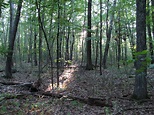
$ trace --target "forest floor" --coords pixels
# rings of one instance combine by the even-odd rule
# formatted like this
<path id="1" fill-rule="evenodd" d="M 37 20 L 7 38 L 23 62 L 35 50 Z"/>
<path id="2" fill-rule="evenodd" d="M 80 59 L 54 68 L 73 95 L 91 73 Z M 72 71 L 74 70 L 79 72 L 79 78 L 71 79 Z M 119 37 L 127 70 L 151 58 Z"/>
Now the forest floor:
<path id="1" fill-rule="evenodd" d="M 102 71 L 104 75 L 99 75 L 99 68 L 89 71 L 85 70 L 83 67 L 79 67 L 77 64 L 65 69 L 61 72 L 60 76 L 60 83 L 59 88 L 52 89 L 51 80 L 51 75 L 48 69 L 44 70 L 42 74 L 41 73 L 42 83 L 40 89 L 40 91 L 36 92 L 30 92 L 30 90 L 22 87 L 21 85 L 15 84 L 3 84 L 6 83 L 11 83 L 9 82 L 18 83 L 31 83 L 37 80 L 38 73 L 37 68 L 31 68 L 31 64 L 25 64 L 25 63 L 21 66 L 16 68 L 17 72 L 12 75 L 15 76 L 11 79 L 7 79 L 0 77 L 0 115 L 144 115 L 154 115 L 154 70 L 150 69 L 148 71 L 148 77 L 147 75 L 148 83 L 148 89 L 149 99 L 138 101 L 132 99 L 131 96 L 133 92 L 135 78 L 134 80 L 134 70 L 130 67 L 126 67 L 118 69 L 111 67 Z M 94 99 L 90 101 L 100 101 L 101 104 L 97 104 L 97 102 L 91 103 L 86 103 L 85 99 Z M 46 92 L 50 94 L 56 94 L 61 96 L 46 95 L 38 92 Z M 4 70 L 4 63 L 0 62 L 0 70 Z M 5 72 L 1 71 L 0 76 L 3 76 Z M 54 79 L 56 79 L 56 73 L 53 73 Z M 53 85 L 56 86 L 56 84 Z"/>

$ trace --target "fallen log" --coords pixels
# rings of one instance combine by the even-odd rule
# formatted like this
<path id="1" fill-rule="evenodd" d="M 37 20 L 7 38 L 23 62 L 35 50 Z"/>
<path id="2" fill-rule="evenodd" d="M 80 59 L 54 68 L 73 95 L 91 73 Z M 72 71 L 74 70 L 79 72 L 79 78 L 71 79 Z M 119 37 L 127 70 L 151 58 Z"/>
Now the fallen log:
<path id="1" fill-rule="evenodd" d="M 29 83 L 30 82 L 25 83 L 12 81 L 11 82 L 9 81 L 6 82 L 2 81 L 4 82 L 0 81 L 0 84 L 7 85 L 15 85 L 19 87 L 23 87 L 25 89 L 30 91 L 31 92 L 35 92 L 39 91 L 39 85 L 41 85 L 37 83 L 39 82 L 35 82 Z"/>
<path id="2" fill-rule="evenodd" d="M 10 81 L 12 82 L 8 81 L 6 82 L 2 81 L 4 82 L 0 81 L 1 84 L 6 85 L 18 85 L 22 83 L 18 82 L 13 81 L 15 82 Z"/>
<path id="3" fill-rule="evenodd" d="M 112 102 L 109 102 L 105 99 L 91 97 L 85 98 L 70 96 L 66 95 L 68 96 L 61 94 L 55 93 L 51 92 L 53 93 L 49 92 L 38 92 L 39 94 L 47 96 L 50 96 L 54 98 L 66 98 L 79 101 L 79 102 L 87 104 L 93 106 L 108 107 L 113 107 Z"/>

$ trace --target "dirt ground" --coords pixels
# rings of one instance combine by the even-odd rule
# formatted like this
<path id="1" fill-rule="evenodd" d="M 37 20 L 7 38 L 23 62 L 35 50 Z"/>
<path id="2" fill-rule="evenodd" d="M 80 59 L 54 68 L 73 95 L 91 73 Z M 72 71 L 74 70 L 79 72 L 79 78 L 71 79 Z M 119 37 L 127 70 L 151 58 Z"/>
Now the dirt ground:
<path id="1" fill-rule="evenodd" d="M 99 71 L 98 68 L 94 70 L 86 71 L 83 67 L 79 67 L 76 63 L 75 65 L 71 65 L 71 67 L 67 68 L 60 72 L 60 83 L 59 88 L 55 88 L 53 89 L 51 84 L 52 80 L 52 75 L 49 68 L 45 68 L 41 74 L 42 83 L 39 89 L 45 92 L 52 92 L 63 95 L 60 99 L 55 97 L 42 95 L 37 92 L 30 92 L 29 89 L 26 89 L 17 85 L 5 85 L 0 83 L 0 115 L 154 115 L 154 70 L 150 69 L 147 76 L 148 82 L 148 89 L 149 99 L 138 101 L 132 99 L 131 96 L 133 92 L 135 78 L 134 80 L 134 71 L 131 67 L 120 68 L 119 70 L 114 67 L 111 67 L 103 71 L 103 75 L 99 75 Z M 13 79 L 7 79 L 0 77 L 0 82 L 10 82 L 30 83 L 34 82 L 38 79 L 38 74 L 37 67 L 32 68 L 30 64 L 25 64 L 25 62 L 22 66 L 16 67 L 17 72 L 13 74 Z M 109 103 L 113 106 L 99 106 L 86 104 L 80 101 L 74 99 L 68 98 L 69 96 L 73 97 L 77 97 L 85 99 L 90 97 L 95 98 L 103 99 L 107 103 Z M 56 73 L 55 69 L 53 74 L 54 80 L 54 86 L 56 87 Z M 4 69 L 4 63 L 1 62 L 0 70 Z M 4 75 L 4 72 L 0 72 L 0 76 Z"/>

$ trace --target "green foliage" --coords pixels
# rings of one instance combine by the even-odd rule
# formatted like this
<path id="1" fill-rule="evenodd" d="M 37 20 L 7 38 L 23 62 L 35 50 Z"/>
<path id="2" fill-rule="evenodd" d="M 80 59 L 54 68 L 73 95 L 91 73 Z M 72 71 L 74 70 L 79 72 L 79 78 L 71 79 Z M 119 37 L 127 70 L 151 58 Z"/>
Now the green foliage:
<path id="1" fill-rule="evenodd" d="M 144 55 L 148 54 L 150 52 L 147 50 L 142 50 L 144 51 L 136 52 L 134 54 L 135 56 Z"/>
<path id="2" fill-rule="evenodd" d="M 2 45 L 0 47 L 0 55 L 6 55 L 6 54 L 8 51 L 6 47 Z"/>
<path id="3" fill-rule="evenodd" d="M 6 114 L 7 110 L 6 106 L 1 106 L 0 109 L 0 113 L 2 114 Z"/>
<path id="4" fill-rule="evenodd" d="M 68 65 L 72 64 L 72 61 L 71 60 L 67 60 L 64 62 L 68 64 Z"/>
<path id="5" fill-rule="evenodd" d="M 147 56 L 145 59 L 148 66 L 149 64 L 150 66 L 150 64 L 152 60 L 151 58 Z"/>
<path id="6" fill-rule="evenodd" d="M 110 108 L 106 107 L 104 108 L 105 114 L 106 115 L 111 115 Z"/>
<path id="7" fill-rule="evenodd" d="M 13 95 L 8 93 L 4 93 L 0 95 L 0 101 L 5 98 L 17 97 L 15 96 L 17 95 Z"/>
<path id="8" fill-rule="evenodd" d="M 78 107 L 76 106 L 81 107 L 83 106 L 83 104 L 76 100 L 72 100 L 74 101 L 71 101 L 71 105 Z"/>
<path id="9" fill-rule="evenodd" d="M 128 65 L 129 64 L 134 63 L 136 61 L 134 59 L 130 59 L 126 61 Z"/>
<path id="10" fill-rule="evenodd" d="M 87 37 L 86 40 L 99 40 L 99 38 L 95 37 Z"/>

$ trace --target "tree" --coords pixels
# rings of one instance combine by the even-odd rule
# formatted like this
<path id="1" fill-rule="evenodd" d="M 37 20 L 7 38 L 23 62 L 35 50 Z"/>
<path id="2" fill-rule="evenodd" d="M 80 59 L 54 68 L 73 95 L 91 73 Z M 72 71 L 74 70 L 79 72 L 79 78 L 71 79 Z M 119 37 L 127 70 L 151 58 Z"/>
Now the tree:
<path id="1" fill-rule="evenodd" d="M 109 24 L 108 21 L 108 17 L 109 13 L 108 15 L 109 11 L 108 6 L 107 7 L 107 11 L 106 24 L 107 28 L 106 26 L 106 36 L 107 38 L 105 48 L 103 59 L 103 67 L 104 69 L 108 67 L 106 67 L 106 62 L 108 54 L 110 42 L 112 30 L 113 23 L 114 17 L 114 11 L 112 11 L 112 13 L 111 18 Z M 116 0 L 114 0 L 113 8 L 114 7 L 116 6 Z M 109 4 L 109 0 L 107 2 L 107 4 Z"/>
<path id="2" fill-rule="evenodd" d="M 13 55 L 14 43 L 16 36 L 18 25 L 20 17 L 21 7 L 22 9 L 22 4 L 23 0 L 19 0 L 18 3 L 18 5 L 15 18 L 13 21 L 13 14 L 12 10 L 13 9 L 10 9 L 10 13 L 10 26 L 9 37 L 9 41 L 8 50 L 6 62 L 5 73 L 5 77 L 7 78 L 11 78 L 12 76 L 12 70 L 11 72 L 12 68 L 12 59 Z M 12 8 L 12 4 L 12 0 L 10 0 L 10 8 L 11 8 Z"/>
<path id="3" fill-rule="evenodd" d="M 150 11 L 150 4 L 149 6 L 150 2 L 151 1 L 147 0 L 147 30 L 148 34 L 149 48 L 150 54 L 152 61 L 151 59 L 151 63 L 154 63 L 153 52 L 153 47 L 152 38 L 151 31 L 152 33 L 151 28 L 150 21 L 151 23 L 150 19 L 151 20 L 150 16 L 151 18 Z"/>
<path id="4" fill-rule="evenodd" d="M 154 38 L 154 10 L 152 10 L 152 28 L 153 40 Z M 153 51 L 151 52 L 152 58 L 152 62 L 150 63 L 154 63 L 154 57 L 152 53 L 153 53 Z M 151 0 L 152 4 L 152 8 L 154 8 L 154 0 Z M 152 43 L 149 44 L 154 45 Z M 152 45 L 152 47 L 153 47 L 153 46 Z"/>
<path id="5" fill-rule="evenodd" d="M 143 99 L 147 98 L 147 82 L 146 78 L 147 72 L 146 55 L 146 48 L 147 50 L 146 45 L 146 0 L 136 0 L 137 11 L 136 16 L 136 29 L 137 35 L 136 46 L 137 44 L 136 51 L 136 59 L 135 66 L 136 70 L 135 83 L 134 92 L 133 94 L 134 98 L 139 99 Z"/>
<path id="6" fill-rule="evenodd" d="M 88 28 L 87 37 L 86 45 L 87 57 L 87 61 L 86 70 L 92 70 L 93 68 L 91 56 L 91 12 L 92 0 L 88 0 L 88 18 L 87 16 L 88 20 L 88 26 L 87 24 Z"/>
<path id="7" fill-rule="evenodd" d="M 102 75 L 102 11 L 103 13 L 102 8 L 102 0 L 100 0 L 100 75 Z"/>

